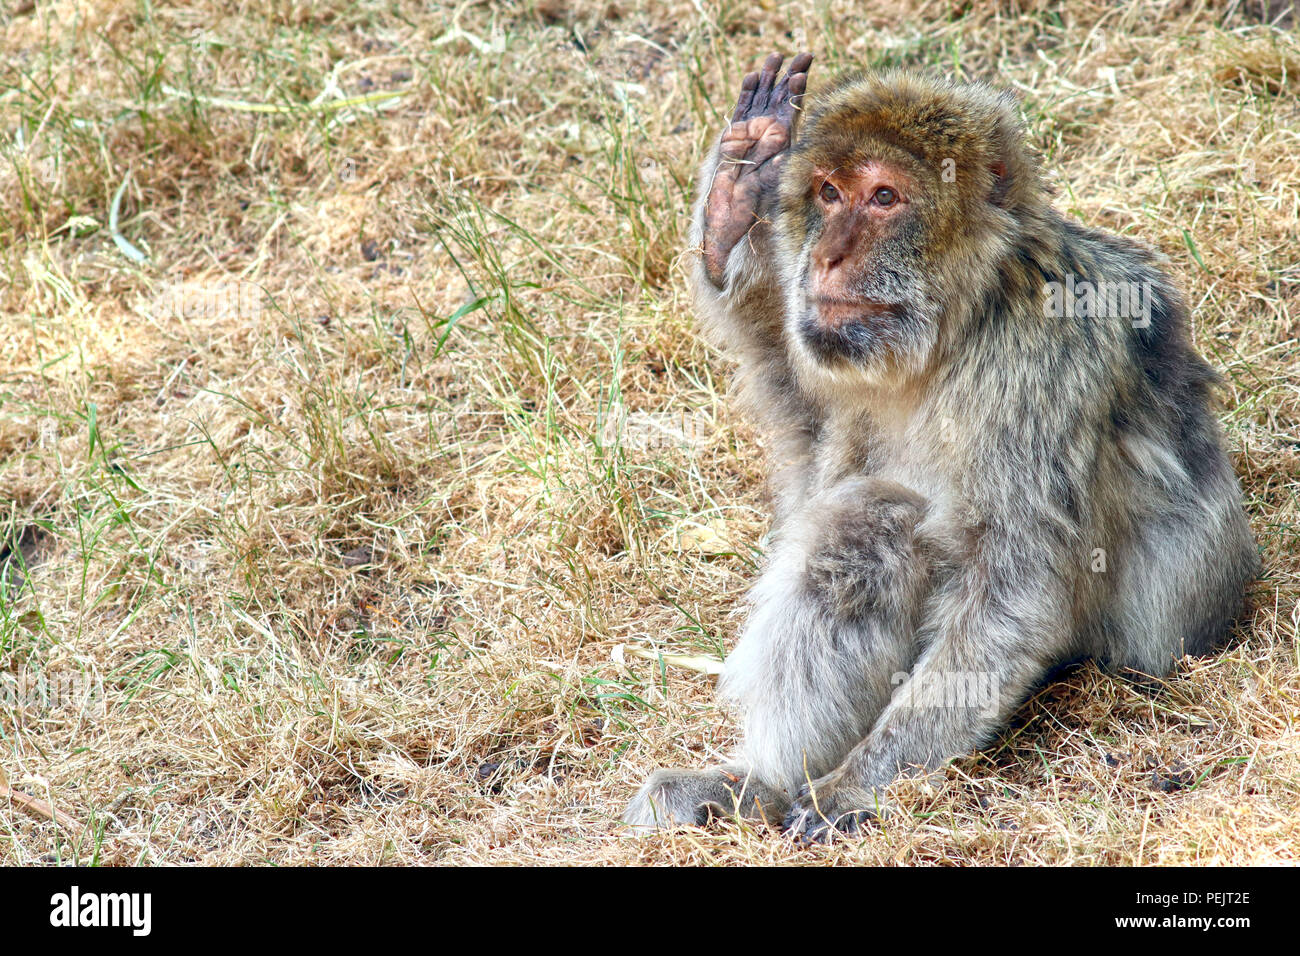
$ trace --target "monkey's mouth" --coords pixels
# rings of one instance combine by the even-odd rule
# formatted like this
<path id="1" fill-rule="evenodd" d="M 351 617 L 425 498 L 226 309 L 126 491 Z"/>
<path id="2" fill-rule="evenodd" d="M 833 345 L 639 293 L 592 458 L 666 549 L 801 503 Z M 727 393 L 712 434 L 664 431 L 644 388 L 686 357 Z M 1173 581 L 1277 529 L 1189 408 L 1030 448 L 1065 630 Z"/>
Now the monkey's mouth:
<path id="1" fill-rule="evenodd" d="M 811 305 L 819 324 L 828 329 L 833 330 L 857 323 L 866 323 L 895 317 L 897 308 L 885 303 L 863 299 L 849 299 L 829 297 L 817 297 L 812 300 Z"/>
<path id="2" fill-rule="evenodd" d="M 906 324 L 906 307 L 869 300 L 820 297 L 811 300 L 799 324 L 799 333 L 811 353 L 821 361 L 829 363 L 845 361 L 864 363 L 880 357 L 898 345 L 902 326 Z"/>

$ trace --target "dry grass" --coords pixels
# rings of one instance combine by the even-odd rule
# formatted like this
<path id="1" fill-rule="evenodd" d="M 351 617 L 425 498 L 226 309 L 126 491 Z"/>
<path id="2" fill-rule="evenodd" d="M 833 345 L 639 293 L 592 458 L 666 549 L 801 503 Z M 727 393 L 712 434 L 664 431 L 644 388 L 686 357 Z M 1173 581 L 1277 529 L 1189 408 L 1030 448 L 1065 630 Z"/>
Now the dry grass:
<path id="1" fill-rule="evenodd" d="M 1262 26 L 1259 0 L 1128 4 L 1009 2 L 750 4 L 704 0 L 426 4 L 48 2 L 0 20 L 0 564 L 0 784 L 33 799 L 0 798 L 0 863 L 828 862 L 1165 864 L 1294 861 L 1300 840 L 1299 607 L 1300 46 L 1292 17 Z M 736 824 L 633 840 L 612 823 L 635 783 L 657 765 L 701 765 L 733 744 L 734 724 L 715 706 L 708 674 L 631 654 L 633 648 L 717 658 L 730 646 L 765 528 L 760 447 L 725 398 L 725 365 L 696 337 L 680 261 L 691 174 L 745 66 L 770 48 L 818 50 L 820 77 L 852 64 L 911 64 L 993 79 L 1022 93 L 1033 137 L 1058 183 L 1059 205 L 1085 222 L 1146 238 L 1168 253 L 1194 304 L 1197 345 L 1227 376 L 1224 419 L 1267 568 L 1239 642 L 1217 659 L 1190 662 L 1158 693 L 1085 669 L 1039 695 L 995 748 L 957 763 L 939 784 L 899 786 L 902 813 L 863 841 L 799 850 L 771 832 Z M 90 692 L 92 701 L 35 698 L 31 684 Z M 40 815 L 38 800 L 71 816 L 58 824 Z"/>

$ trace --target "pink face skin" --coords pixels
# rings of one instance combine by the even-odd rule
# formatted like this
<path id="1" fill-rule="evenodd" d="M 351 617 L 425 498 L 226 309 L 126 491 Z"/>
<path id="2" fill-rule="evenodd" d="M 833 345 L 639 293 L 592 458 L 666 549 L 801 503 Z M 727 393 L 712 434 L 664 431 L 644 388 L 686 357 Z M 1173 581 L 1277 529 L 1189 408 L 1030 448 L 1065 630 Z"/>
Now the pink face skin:
<path id="1" fill-rule="evenodd" d="M 854 290 L 861 285 L 863 263 L 868 261 L 872 246 L 891 232 L 911 214 L 910 205 L 915 186 L 899 168 L 882 163 L 870 162 L 858 166 L 816 171 L 813 183 L 814 201 L 825 222 L 825 227 L 811 254 L 811 300 L 824 327 L 836 328 L 853 321 L 864 321 L 888 313 L 888 307 L 864 297 Z"/>

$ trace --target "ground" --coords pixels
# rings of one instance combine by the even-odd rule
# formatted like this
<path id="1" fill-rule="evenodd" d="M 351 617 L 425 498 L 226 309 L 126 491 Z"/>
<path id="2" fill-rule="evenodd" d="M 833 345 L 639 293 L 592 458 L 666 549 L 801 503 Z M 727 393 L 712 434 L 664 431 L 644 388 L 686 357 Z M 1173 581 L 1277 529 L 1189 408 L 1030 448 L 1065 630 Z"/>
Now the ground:
<path id="1" fill-rule="evenodd" d="M 1295 862 L 1300 841 L 1300 546 L 1296 496 L 1300 483 L 1300 42 L 1288 3 L 1038 2 L 468 2 L 16 3 L 0 19 L 0 863 L 794 863 L 1131 864 Z M 802 849 L 765 828 L 734 822 L 637 839 L 615 823 L 634 787 L 656 766 L 704 766 L 735 743 L 736 722 L 713 701 L 714 663 L 731 649 L 766 527 L 761 444 L 727 397 L 727 364 L 698 336 L 687 293 L 685 231 L 693 171 L 727 115 L 741 75 L 770 50 L 817 52 L 811 89 L 848 67 L 910 64 L 1015 90 L 1066 214 L 1159 246 L 1190 295 L 1196 345 L 1224 376 L 1222 419 L 1265 564 L 1246 619 L 1221 657 L 1189 661 L 1156 690 L 1086 668 L 1045 689 L 992 748 L 954 763 L 940 780 L 895 788 L 900 812 L 856 842 Z"/>

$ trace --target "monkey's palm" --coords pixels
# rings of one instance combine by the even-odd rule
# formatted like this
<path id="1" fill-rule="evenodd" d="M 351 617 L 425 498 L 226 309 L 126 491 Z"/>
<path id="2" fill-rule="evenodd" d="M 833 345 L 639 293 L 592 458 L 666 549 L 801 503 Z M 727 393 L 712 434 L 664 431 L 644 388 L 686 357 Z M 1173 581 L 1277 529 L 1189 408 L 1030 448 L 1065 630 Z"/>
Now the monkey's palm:
<path id="1" fill-rule="evenodd" d="M 783 158 L 792 140 L 796 108 L 792 98 L 804 94 L 811 54 L 796 55 L 779 83 L 776 78 L 783 58 L 777 53 L 768 57 L 761 72 L 746 75 L 731 124 L 721 137 L 718 164 L 705 207 L 703 251 L 706 271 L 713 283 L 721 288 L 731 250 L 759 220 L 776 192 Z"/>

